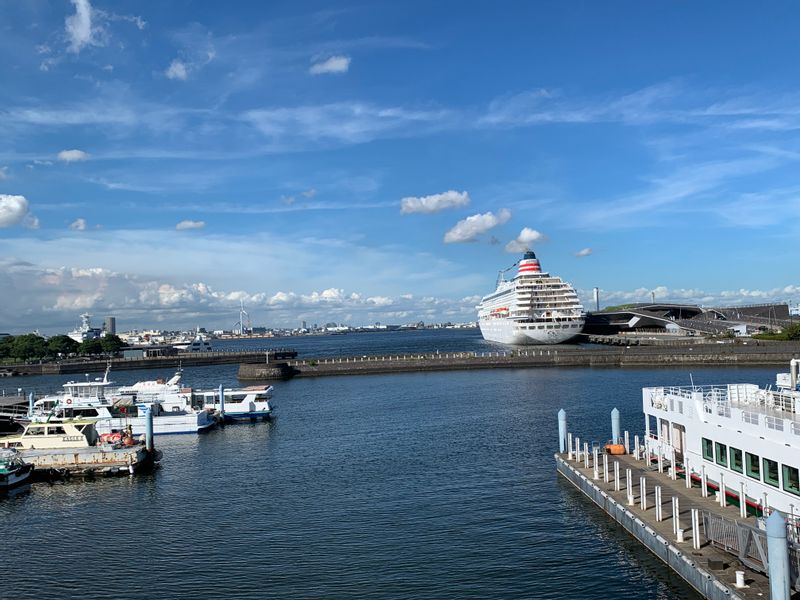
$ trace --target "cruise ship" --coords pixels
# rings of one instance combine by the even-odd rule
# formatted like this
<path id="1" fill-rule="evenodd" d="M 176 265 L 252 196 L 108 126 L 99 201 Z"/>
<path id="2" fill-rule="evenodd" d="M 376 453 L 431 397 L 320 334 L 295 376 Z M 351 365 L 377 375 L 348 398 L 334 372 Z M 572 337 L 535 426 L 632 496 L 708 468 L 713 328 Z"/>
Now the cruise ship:
<path id="1" fill-rule="evenodd" d="M 581 332 L 585 321 L 585 314 L 574 288 L 560 278 L 543 271 L 534 252 L 527 250 L 520 262 L 510 268 L 517 267 L 517 275 L 511 279 L 506 279 L 502 270 L 499 276 L 496 290 L 483 298 L 478 308 L 479 324 L 483 337 L 488 341 L 514 345 L 555 344 L 567 341 Z"/>

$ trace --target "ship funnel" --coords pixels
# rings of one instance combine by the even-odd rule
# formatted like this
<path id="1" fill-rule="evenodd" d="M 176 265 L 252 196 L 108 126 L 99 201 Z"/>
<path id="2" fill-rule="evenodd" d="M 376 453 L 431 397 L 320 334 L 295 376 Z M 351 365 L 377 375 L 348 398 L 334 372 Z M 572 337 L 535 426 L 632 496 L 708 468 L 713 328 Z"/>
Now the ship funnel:
<path id="1" fill-rule="evenodd" d="M 534 273 L 541 273 L 541 266 L 533 251 L 528 250 L 524 255 L 523 259 L 519 262 L 518 275 L 522 275 Z"/>

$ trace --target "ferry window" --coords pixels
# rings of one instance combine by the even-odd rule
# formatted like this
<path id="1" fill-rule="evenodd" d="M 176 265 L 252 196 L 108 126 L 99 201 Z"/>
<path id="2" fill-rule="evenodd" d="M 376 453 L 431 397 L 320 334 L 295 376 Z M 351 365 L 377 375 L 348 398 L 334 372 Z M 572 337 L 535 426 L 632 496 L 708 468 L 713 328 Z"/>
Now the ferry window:
<path id="1" fill-rule="evenodd" d="M 713 453 L 713 442 L 703 437 L 702 442 L 702 448 L 703 458 L 712 462 L 714 458 Z"/>
<path id="2" fill-rule="evenodd" d="M 52 426 L 48 428 L 48 433 L 52 435 L 64 435 L 65 431 L 63 427 L 57 426 Z"/>
<path id="3" fill-rule="evenodd" d="M 743 472 L 743 458 L 741 450 L 733 447 L 730 447 L 729 451 L 730 455 L 730 468 L 734 471 L 741 473 Z"/>
<path id="4" fill-rule="evenodd" d="M 749 477 L 760 480 L 760 475 L 759 456 L 748 453 L 745 453 L 746 465 L 746 472 Z"/>
<path id="5" fill-rule="evenodd" d="M 783 474 L 783 489 L 796 495 L 800 495 L 800 473 L 797 468 L 784 465 L 782 466 Z"/>
<path id="6" fill-rule="evenodd" d="M 717 464 L 727 467 L 728 462 L 727 461 L 727 446 L 720 443 L 716 443 L 716 460 Z"/>
<path id="7" fill-rule="evenodd" d="M 764 478 L 764 482 L 777 488 L 779 484 L 779 473 L 778 464 L 776 461 L 765 458 L 763 460 Z"/>

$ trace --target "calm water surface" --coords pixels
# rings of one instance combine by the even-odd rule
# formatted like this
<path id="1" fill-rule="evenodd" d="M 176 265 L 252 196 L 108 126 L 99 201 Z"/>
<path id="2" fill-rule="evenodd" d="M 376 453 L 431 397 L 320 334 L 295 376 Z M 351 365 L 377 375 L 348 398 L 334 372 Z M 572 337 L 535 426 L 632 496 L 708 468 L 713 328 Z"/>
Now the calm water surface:
<path id="1" fill-rule="evenodd" d="M 641 432 L 641 386 L 688 383 L 688 371 L 672 369 L 530 369 L 307 379 L 276 383 L 277 421 L 228 427 L 199 436 L 157 437 L 164 454 L 163 466 L 150 477 L 33 486 L 29 491 L 0 501 L 4 572 L 2 598 L 108 597 L 377 598 L 695 598 L 691 592 L 555 474 L 552 455 L 556 444 L 556 411 L 565 407 L 571 430 L 590 440 L 609 438 L 611 408 L 619 407 L 625 429 Z M 773 369 L 695 369 L 695 384 L 746 381 L 766 384 L 774 379 Z M 185 370 L 186 383 L 235 385 L 236 365 Z M 140 371 L 115 374 L 120 383 L 169 374 Z"/>

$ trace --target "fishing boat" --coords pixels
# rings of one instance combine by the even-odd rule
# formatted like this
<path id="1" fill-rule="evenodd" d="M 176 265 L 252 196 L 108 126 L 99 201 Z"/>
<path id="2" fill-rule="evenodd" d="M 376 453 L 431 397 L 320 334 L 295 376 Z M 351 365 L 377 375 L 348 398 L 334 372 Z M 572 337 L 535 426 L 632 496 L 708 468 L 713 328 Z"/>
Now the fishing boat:
<path id="1" fill-rule="evenodd" d="M 224 412 L 224 421 L 267 419 L 271 418 L 272 410 L 269 402 L 272 396 L 273 386 L 252 386 L 243 388 L 227 389 L 222 390 L 224 401 L 224 405 L 220 403 L 220 390 L 197 391 L 193 393 L 193 402 L 206 409 L 220 413 Z"/>
<path id="2" fill-rule="evenodd" d="M 0 449 L 0 494 L 29 482 L 35 467 L 31 464 L 25 462 L 16 450 L 12 449 Z"/>
<path id="3" fill-rule="evenodd" d="M 479 326 L 484 339 L 488 341 L 514 345 L 553 344 L 564 342 L 578 335 L 582 330 L 585 320 L 584 310 L 573 287 L 558 277 L 543 271 L 534 251 L 528 250 L 517 264 L 499 273 L 495 292 L 484 296 L 478 308 Z M 517 266 L 517 274 L 511 279 L 505 279 L 505 273 Z"/>
<path id="4" fill-rule="evenodd" d="M 775 388 L 741 383 L 705 386 L 655 387 L 643 388 L 643 407 L 646 430 L 645 451 L 649 457 L 666 461 L 709 488 L 748 506 L 752 512 L 762 515 L 778 509 L 794 520 L 800 511 L 800 391 L 798 387 L 799 359 L 790 361 L 790 372 L 777 375 Z"/>

